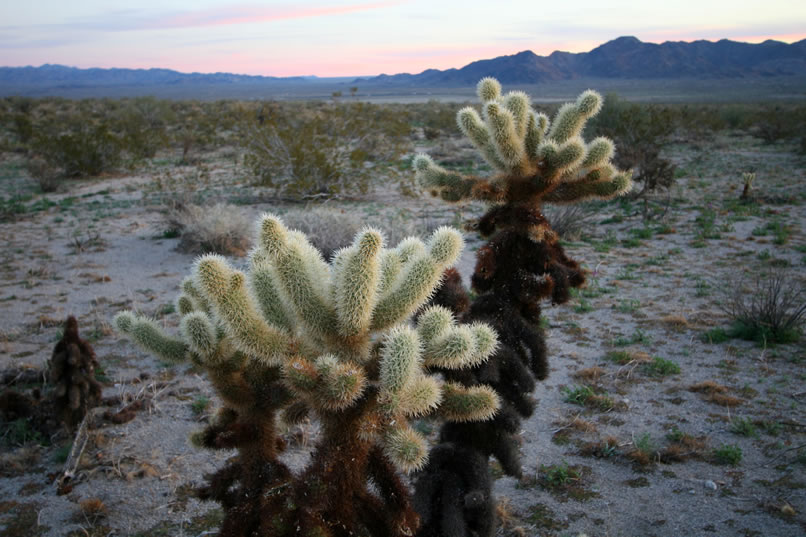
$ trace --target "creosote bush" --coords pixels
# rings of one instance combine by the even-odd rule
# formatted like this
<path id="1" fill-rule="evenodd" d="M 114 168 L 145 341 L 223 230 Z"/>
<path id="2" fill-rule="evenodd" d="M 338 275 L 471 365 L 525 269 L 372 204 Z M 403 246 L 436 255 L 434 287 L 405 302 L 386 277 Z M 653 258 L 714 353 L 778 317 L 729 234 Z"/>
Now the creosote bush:
<path id="1" fill-rule="evenodd" d="M 525 92 L 503 93 L 497 80 L 485 77 L 477 87 L 483 108 L 466 107 L 457 112 L 457 124 L 494 171 L 487 177 L 468 175 L 444 168 L 425 155 L 417 155 L 413 164 L 422 186 L 448 202 L 473 199 L 488 203 L 488 209 L 478 222 L 478 231 L 490 240 L 479 249 L 472 284 L 478 296 L 471 302 L 457 275 L 450 274 L 433 303 L 448 307 L 464 322 L 487 322 L 497 330 L 501 344 L 492 359 L 463 370 L 443 370 L 446 380 L 468 387 L 487 383 L 501 395 L 501 409 L 493 420 L 476 423 L 448 423 L 441 428 L 439 445 L 433 449 L 427 465 L 416 477 L 415 503 L 423 521 L 422 536 L 491 536 L 495 529 L 495 513 L 488 467 L 489 456 L 495 456 L 506 474 L 518 477 L 521 473 L 518 435 L 522 419 L 531 415 L 536 405 L 530 395 L 537 380 L 545 379 L 549 372 L 544 334 L 540 325 L 541 301 L 548 300 L 557 305 L 569 301 L 571 289 L 583 286 L 585 275 L 577 262 L 567 257 L 557 235 L 542 212 L 544 204 L 568 205 L 595 199 L 611 199 L 631 190 L 631 173 L 618 170 L 612 163 L 614 142 L 602 136 L 587 142 L 580 136 L 587 121 L 599 112 L 602 98 L 590 89 L 573 102 L 560 107 L 553 120 L 533 109 Z"/>
<path id="2" fill-rule="evenodd" d="M 766 343 L 788 343 L 799 339 L 803 324 L 806 319 L 806 289 L 802 280 L 793 274 L 789 274 L 783 269 L 774 269 L 765 273 L 756 275 L 752 282 L 734 281 L 728 282 L 722 289 L 722 300 L 718 306 L 730 317 L 732 324 L 727 335 Z"/>
<path id="3" fill-rule="evenodd" d="M 460 234 L 448 228 L 437 229 L 426 243 L 411 237 L 392 249 L 384 248 L 381 233 L 368 228 L 357 235 L 351 246 L 338 250 L 328 264 L 302 233 L 288 229 L 278 217 L 265 214 L 258 226 L 255 248 L 250 252 L 247 272 L 236 271 L 222 256 L 206 255 L 197 260 L 191 275 L 183 281 L 176 307 L 181 316 L 179 335 L 169 336 L 152 320 L 128 311 L 117 314 L 114 325 L 126 336 L 168 362 L 189 361 L 204 369 L 224 403 L 212 424 L 192 437 L 196 444 L 213 449 L 238 449 L 239 456 L 211 476 L 199 496 L 220 502 L 225 511 L 221 536 L 407 536 L 415 534 L 420 518 L 411 506 L 408 489 L 398 474 L 421 468 L 427 459 L 426 438 L 412 427 L 411 419 L 431 414 L 453 423 L 480 423 L 498 414 L 501 398 L 486 384 L 468 386 L 433 374 L 433 370 L 462 370 L 485 362 L 498 346 L 496 333 L 484 323 L 457 324 L 450 310 L 434 305 L 421 312 L 415 326 L 407 321 L 432 296 L 445 270 L 455 262 L 463 245 Z M 311 414 L 320 420 L 323 434 L 306 468 L 295 474 L 278 457 L 283 448 L 277 432 L 281 420 L 291 424 Z"/>
<path id="4" fill-rule="evenodd" d="M 341 104 L 299 106 L 292 110 L 273 103 L 265 106 L 254 116 L 248 116 L 243 120 L 244 144 L 246 150 L 245 165 L 257 179 L 258 184 L 274 188 L 282 195 L 296 199 L 329 198 L 367 192 L 372 186 L 372 178 L 377 175 L 379 167 L 396 158 L 401 152 L 409 133 L 409 126 L 402 118 L 382 113 L 378 106 L 365 103 L 354 102 Z"/>
<path id="5" fill-rule="evenodd" d="M 600 114 L 592 120 L 588 128 L 591 134 L 610 137 L 619 148 L 614 157 L 614 163 L 621 168 L 633 170 L 633 181 L 639 186 L 629 195 L 635 198 L 642 197 L 670 187 L 674 184 L 675 166 L 668 160 L 660 157 L 660 148 L 665 139 L 675 130 L 675 112 L 668 107 L 630 103 L 613 94 L 607 94 Z"/>

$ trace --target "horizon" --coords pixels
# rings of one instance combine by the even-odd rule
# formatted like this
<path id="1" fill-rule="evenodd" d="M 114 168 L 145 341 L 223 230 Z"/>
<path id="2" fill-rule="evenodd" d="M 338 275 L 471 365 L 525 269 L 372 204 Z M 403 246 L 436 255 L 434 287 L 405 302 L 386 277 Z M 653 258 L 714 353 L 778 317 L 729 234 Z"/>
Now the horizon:
<path id="1" fill-rule="evenodd" d="M 275 77 L 314 76 L 320 78 L 371 77 L 382 74 L 419 73 L 427 69 L 460 68 L 476 60 L 512 55 L 527 50 L 544 57 L 555 51 L 584 53 L 618 37 L 633 36 L 646 43 L 729 40 L 756 44 L 770 39 L 790 43 L 806 38 L 806 5 L 793 7 L 785 0 L 769 0 L 761 14 L 752 5 L 721 0 L 681 1 L 672 6 L 639 6 L 619 0 L 605 6 L 584 0 L 571 6 L 549 6 L 538 12 L 531 1 L 508 2 L 504 8 L 488 9 L 488 3 L 446 1 L 435 6 L 422 0 L 398 0 L 374 2 L 324 0 L 294 4 L 272 1 L 257 5 L 211 0 L 146 1 L 136 8 L 115 9 L 98 0 L 84 0 L 67 6 L 52 0 L 43 0 L 32 5 L 0 6 L 0 45 L 7 67 L 62 65 L 79 68 L 168 69 L 184 73 L 223 73 Z M 692 22 L 685 14 L 695 10 L 699 17 Z"/>

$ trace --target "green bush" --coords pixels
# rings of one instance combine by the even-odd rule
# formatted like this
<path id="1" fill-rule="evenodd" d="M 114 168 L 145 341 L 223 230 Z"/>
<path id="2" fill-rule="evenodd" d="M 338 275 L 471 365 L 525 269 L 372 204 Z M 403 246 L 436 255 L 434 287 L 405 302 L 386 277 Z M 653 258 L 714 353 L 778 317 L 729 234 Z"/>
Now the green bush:
<path id="1" fill-rule="evenodd" d="M 49 165 L 61 169 L 64 176 L 70 177 L 93 176 L 115 169 L 121 162 L 123 146 L 121 138 L 110 131 L 109 126 L 103 123 L 95 125 L 77 122 L 66 132 L 57 132 L 50 128 L 38 129 L 32 141 L 32 149 L 35 154 L 41 156 Z"/>
<path id="2" fill-rule="evenodd" d="M 675 115 L 669 107 L 631 103 L 623 100 L 613 93 L 606 95 L 601 112 L 588 123 L 587 130 L 590 136 L 606 136 L 612 139 L 618 148 L 613 162 L 618 169 L 633 169 L 633 181 L 639 186 L 634 188 L 631 196 L 637 199 L 660 189 L 667 189 L 673 185 L 675 180 L 675 166 L 669 161 L 660 157 L 660 149 L 665 139 L 675 130 Z"/>
<path id="3" fill-rule="evenodd" d="M 271 114 L 246 119 L 244 125 L 245 163 L 260 185 L 276 188 L 279 194 L 297 199 L 312 198 L 329 198 L 368 192 L 371 186 L 371 178 L 378 173 L 378 167 L 386 164 L 397 157 L 403 149 L 403 140 L 408 138 L 409 125 L 399 118 L 382 113 L 378 106 L 365 103 L 348 103 L 323 106 L 297 104 L 296 109 L 273 108 Z"/>

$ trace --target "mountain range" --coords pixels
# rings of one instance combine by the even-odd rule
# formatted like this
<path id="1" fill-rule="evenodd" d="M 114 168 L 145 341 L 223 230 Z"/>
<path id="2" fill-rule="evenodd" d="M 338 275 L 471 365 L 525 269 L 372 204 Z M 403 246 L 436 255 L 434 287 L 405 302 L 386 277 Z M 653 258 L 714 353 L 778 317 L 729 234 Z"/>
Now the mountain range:
<path id="1" fill-rule="evenodd" d="M 588 52 L 576 53 L 556 51 L 548 56 L 540 56 L 530 51 L 473 62 L 459 69 L 438 70 L 430 69 L 418 74 L 383 75 L 355 81 L 384 84 L 430 86 L 475 84 L 483 76 L 493 76 L 505 84 L 537 84 L 543 82 L 584 78 L 614 78 L 625 79 L 730 78 L 764 77 L 806 74 L 806 39 L 791 44 L 770 40 L 757 44 L 737 42 L 725 39 L 715 42 L 710 41 L 646 43 L 634 37 L 619 37 Z"/>
<path id="2" fill-rule="evenodd" d="M 483 76 L 493 76 L 505 84 L 534 84 L 588 78 L 633 80 L 640 79 L 749 79 L 801 75 L 806 75 L 806 39 L 791 44 L 770 40 L 757 44 L 737 42 L 724 39 L 716 42 L 710 41 L 647 43 L 633 37 L 619 37 L 588 52 L 576 53 L 556 51 L 547 56 L 540 56 L 530 51 L 473 62 L 461 68 L 443 70 L 429 69 L 417 74 L 385 74 L 368 78 L 267 77 L 221 73 L 182 73 L 166 69 L 86 69 L 48 64 L 37 67 L 0 67 L 0 95 L 61 95 L 80 96 L 157 94 L 175 96 L 191 94 L 202 97 L 219 98 L 242 94 L 281 93 L 295 95 L 309 87 L 360 85 L 362 89 L 369 87 L 471 87 Z"/>

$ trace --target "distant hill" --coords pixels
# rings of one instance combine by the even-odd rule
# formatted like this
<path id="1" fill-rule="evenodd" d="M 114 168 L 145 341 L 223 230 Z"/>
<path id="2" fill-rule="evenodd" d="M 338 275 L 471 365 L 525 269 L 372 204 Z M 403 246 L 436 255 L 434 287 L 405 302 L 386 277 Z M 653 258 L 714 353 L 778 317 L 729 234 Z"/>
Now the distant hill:
<path id="1" fill-rule="evenodd" d="M 483 76 L 493 76 L 506 84 L 530 85 L 581 79 L 640 80 L 728 80 L 741 78 L 752 81 L 761 79 L 788 80 L 779 77 L 790 75 L 806 77 L 806 39 L 792 44 L 769 40 L 757 45 L 726 40 L 685 42 L 645 43 L 634 37 L 620 37 L 585 53 L 554 52 L 548 56 L 539 56 L 530 51 L 473 62 L 461 68 L 443 70 L 429 69 L 417 74 L 382 75 L 368 78 L 319 78 L 314 76 L 284 77 L 253 76 L 224 73 L 183 73 L 166 69 L 79 68 L 48 64 L 37 67 L 0 67 L 0 96 L 17 95 L 82 97 L 156 95 L 169 98 L 303 98 L 326 99 L 350 86 L 358 86 L 369 94 L 382 95 L 389 87 L 391 92 L 414 92 L 411 88 L 472 88 Z"/>
<path id="2" fill-rule="evenodd" d="M 792 44 L 769 40 L 759 44 L 742 43 L 724 39 L 716 42 L 702 40 L 689 43 L 683 42 L 645 43 L 634 37 L 620 37 L 585 53 L 554 52 L 548 56 L 540 56 L 528 50 L 512 55 L 476 61 L 458 69 L 441 70 L 429 69 L 418 74 L 394 74 L 354 80 L 354 82 L 390 85 L 451 86 L 474 84 L 483 76 L 494 76 L 504 84 L 535 84 L 544 82 L 585 78 L 613 78 L 618 79 L 737 78 L 806 75 L 806 39 Z"/>
<path id="3" fill-rule="evenodd" d="M 166 69 L 150 69 L 96 68 L 82 69 L 60 65 L 46 64 L 39 67 L 0 67 L 0 83 L 7 84 L 69 87 L 88 86 L 115 86 L 183 84 L 229 84 L 284 81 L 295 82 L 304 81 L 310 77 L 291 77 L 287 78 L 241 75 L 226 73 L 203 74 L 199 73 L 183 73 Z"/>

